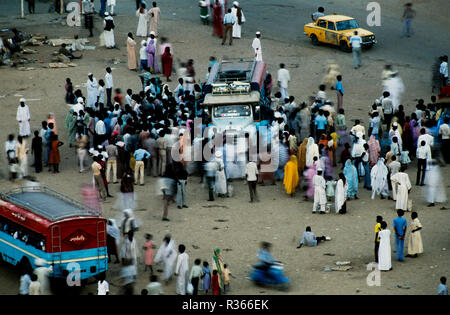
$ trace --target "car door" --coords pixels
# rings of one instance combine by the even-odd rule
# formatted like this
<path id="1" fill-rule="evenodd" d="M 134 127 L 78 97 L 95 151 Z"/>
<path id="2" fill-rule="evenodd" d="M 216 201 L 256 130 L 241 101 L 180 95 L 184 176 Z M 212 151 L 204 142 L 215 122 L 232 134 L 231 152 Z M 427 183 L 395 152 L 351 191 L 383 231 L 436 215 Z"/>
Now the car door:
<path id="1" fill-rule="evenodd" d="M 328 21 L 327 26 L 325 33 L 325 42 L 334 45 L 338 45 L 338 34 L 336 30 L 335 23 L 330 21 Z"/>
<path id="2" fill-rule="evenodd" d="M 327 25 L 327 21 L 325 20 L 319 19 L 317 23 L 317 28 L 316 35 L 320 43 L 321 42 L 326 42 L 325 38 L 325 34 Z"/>

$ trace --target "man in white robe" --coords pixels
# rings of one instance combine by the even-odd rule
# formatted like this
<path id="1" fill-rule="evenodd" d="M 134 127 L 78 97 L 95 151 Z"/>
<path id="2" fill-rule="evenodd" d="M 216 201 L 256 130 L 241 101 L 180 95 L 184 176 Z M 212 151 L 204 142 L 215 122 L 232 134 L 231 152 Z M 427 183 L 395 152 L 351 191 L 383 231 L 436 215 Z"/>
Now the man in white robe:
<path id="1" fill-rule="evenodd" d="M 256 36 L 253 41 L 252 43 L 252 47 L 254 50 L 255 56 L 255 60 L 258 61 L 263 61 L 262 56 L 262 49 L 260 39 L 261 34 L 258 30 L 258 32 L 256 32 Z"/>
<path id="2" fill-rule="evenodd" d="M 408 198 L 409 190 L 412 188 L 408 174 L 403 172 L 404 171 L 400 171 L 393 175 L 391 175 L 391 181 L 394 187 L 395 184 L 396 186 L 396 203 L 395 208 L 396 210 L 401 209 L 405 211 L 408 211 Z"/>
<path id="3" fill-rule="evenodd" d="M 162 244 L 158 250 L 156 254 L 154 262 L 156 263 L 163 262 L 164 266 L 163 280 L 167 282 L 171 277 L 173 273 L 174 269 L 174 265 L 177 258 L 175 244 L 174 240 L 172 240 L 170 235 L 166 235 L 164 239 Z"/>
<path id="4" fill-rule="evenodd" d="M 234 2 L 233 3 L 233 7 L 231 10 L 231 14 L 236 17 L 235 18 L 237 22 L 233 25 L 232 33 L 232 37 L 235 38 L 241 38 L 241 32 L 242 26 L 241 26 L 245 21 L 244 12 L 243 14 L 242 8 L 239 7 L 239 3 L 236 1 Z"/>
<path id="5" fill-rule="evenodd" d="M 182 295 L 186 295 L 186 289 L 188 281 L 189 263 L 189 256 L 185 251 L 185 246 L 181 244 L 179 247 L 179 251 L 180 253 L 178 256 L 177 263 L 175 271 L 175 275 L 177 276 L 177 281 L 176 290 L 177 294 Z"/>
<path id="6" fill-rule="evenodd" d="M 320 206 L 320 213 L 325 213 L 325 208 L 327 199 L 326 198 L 326 192 L 325 190 L 326 186 L 326 182 L 323 176 L 322 177 L 323 169 L 319 168 L 316 175 L 315 174 L 313 178 L 314 194 L 314 201 L 312 213 L 316 213 L 317 207 L 319 204 Z"/>
<path id="7" fill-rule="evenodd" d="M 288 87 L 289 82 L 291 78 L 290 79 L 290 74 L 288 70 L 285 67 L 284 63 L 280 63 L 280 68 L 277 73 L 278 80 L 278 84 L 280 89 L 280 93 L 282 94 L 282 99 L 283 103 L 286 98 L 289 98 Z"/>
<path id="8" fill-rule="evenodd" d="M 105 12 L 104 27 L 104 36 L 105 44 L 106 48 L 113 48 L 117 45 L 115 45 L 114 34 L 114 21 L 112 17 L 110 16 L 108 12 Z"/>
<path id="9" fill-rule="evenodd" d="M 87 93 L 87 106 L 92 108 L 94 109 L 95 108 L 95 104 L 97 100 L 98 92 L 98 83 L 96 79 L 97 78 L 94 78 L 92 73 L 88 73 L 88 79 L 86 83 Z"/>
<path id="10" fill-rule="evenodd" d="M 19 123 L 19 135 L 23 137 L 27 137 L 31 135 L 30 120 L 31 118 L 29 109 L 28 105 L 25 104 L 25 100 L 26 99 L 22 98 L 20 100 L 20 104 L 17 110 L 16 119 Z"/>

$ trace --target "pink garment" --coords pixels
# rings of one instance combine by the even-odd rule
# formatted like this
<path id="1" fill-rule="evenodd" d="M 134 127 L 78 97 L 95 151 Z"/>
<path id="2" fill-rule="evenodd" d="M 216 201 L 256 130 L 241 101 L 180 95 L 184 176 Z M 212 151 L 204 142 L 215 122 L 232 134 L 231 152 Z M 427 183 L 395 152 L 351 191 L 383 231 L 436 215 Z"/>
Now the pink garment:
<path id="1" fill-rule="evenodd" d="M 313 178 L 317 173 L 315 164 L 313 164 L 304 172 L 304 176 L 307 181 L 308 185 L 308 188 L 306 192 L 306 196 L 310 199 L 313 199 L 314 197 L 314 193 Z"/>
<path id="2" fill-rule="evenodd" d="M 375 137 L 374 135 L 371 135 L 368 142 L 369 150 L 369 162 L 371 167 L 375 165 L 380 157 L 380 152 L 381 150 L 379 142 Z"/>
<path id="3" fill-rule="evenodd" d="M 152 241 L 147 241 L 144 243 L 145 253 L 145 265 L 149 266 L 152 265 L 153 265 L 154 256 L 153 245 Z"/>

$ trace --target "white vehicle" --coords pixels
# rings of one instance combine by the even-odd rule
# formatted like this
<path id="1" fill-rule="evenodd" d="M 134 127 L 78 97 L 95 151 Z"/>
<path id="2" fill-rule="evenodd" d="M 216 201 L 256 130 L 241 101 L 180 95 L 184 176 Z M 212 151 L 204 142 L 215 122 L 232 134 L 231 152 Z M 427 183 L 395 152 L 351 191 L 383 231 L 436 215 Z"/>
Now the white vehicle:
<path id="1" fill-rule="evenodd" d="M 264 62 L 236 60 L 222 60 L 219 62 L 215 63 L 210 72 L 209 78 L 206 84 L 206 94 L 203 102 L 203 106 L 208 108 L 211 118 L 211 123 L 217 132 L 238 137 L 247 134 L 252 138 L 256 136 L 257 124 L 259 121 L 259 107 L 261 99 L 261 92 L 266 74 Z"/>

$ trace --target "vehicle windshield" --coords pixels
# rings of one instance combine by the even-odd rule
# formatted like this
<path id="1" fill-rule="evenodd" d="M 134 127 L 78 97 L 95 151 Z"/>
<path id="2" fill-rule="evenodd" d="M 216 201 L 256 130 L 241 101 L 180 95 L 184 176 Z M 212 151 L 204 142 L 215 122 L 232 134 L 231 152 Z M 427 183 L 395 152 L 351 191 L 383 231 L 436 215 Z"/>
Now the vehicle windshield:
<path id="1" fill-rule="evenodd" d="M 222 105 L 220 106 L 214 106 L 214 117 L 216 118 L 237 117 L 247 117 L 251 115 L 251 106 L 249 105 Z"/>
<path id="2" fill-rule="evenodd" d="M 353 20 L 349 20 L 337 22 L 336 25 L 337 30 L 340 31 L 344 30 L 353 29 L 359 28 L 359 26 L 356 20 L 354 18 Z"/>

